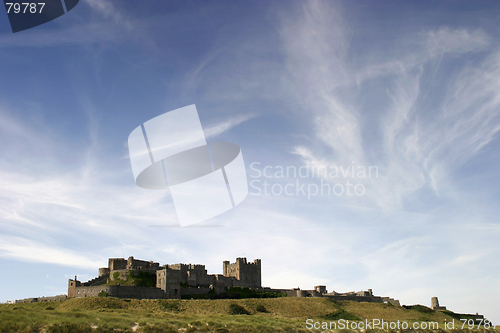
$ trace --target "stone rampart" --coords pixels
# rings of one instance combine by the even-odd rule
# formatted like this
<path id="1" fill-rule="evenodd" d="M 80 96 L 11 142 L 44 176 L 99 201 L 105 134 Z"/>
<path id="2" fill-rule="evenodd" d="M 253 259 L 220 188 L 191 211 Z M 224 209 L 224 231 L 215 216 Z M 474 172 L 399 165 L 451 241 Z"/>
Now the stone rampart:
<path id="1" fill-rule="evenodd" d="M 63 300 L 67 298 L 67 295 L 59 295 L 55 296 L 51 296 L 45 297 L 46 296 L 34 298 L 29 298 L 17 300 L 16 299 L 15 303 L 25 303 L 44 302 L 53 302 Z"/>
<path id="2" fill-rule="evenodd" d="M 211 291 L 211 289 L 207 287 L 191 287 L 187 288 L 181 288 L 180 291 L 182 296 L 185 295 L 195 295 L 206 294 Z"/>
<path id="3" fill-rule="evenodd" d="M 324 295 L 321 297 L 326 297 L 333 300 L 347 300 L 361 302 L 367 302 L 384 303 L 382 297 L 376 296 L 367 296 L 347 295 Z"/>
<path id="4" fill-rule="evenodd" d="M 152 287 L 123 286 L 120 285 L 103 285 L 99 286 L 92 286 L 76 287 L 75 293 L 77 298 L 86 297 L 98 296 L 100 292 L 107 292 L 109 297 L 127 298 L 148 299 L 157 299 L 164 298 L 164 292 L 160 289 Z"/>

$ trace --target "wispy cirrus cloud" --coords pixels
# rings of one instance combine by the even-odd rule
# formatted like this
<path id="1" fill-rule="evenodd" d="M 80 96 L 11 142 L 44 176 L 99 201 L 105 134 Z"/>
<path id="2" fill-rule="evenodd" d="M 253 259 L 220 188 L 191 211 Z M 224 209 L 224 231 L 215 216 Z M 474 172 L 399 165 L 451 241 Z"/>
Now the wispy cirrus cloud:
<path id="1" fill-rule="evenodd" d="M 446 131 L 441 132 L 444 137 L 438 142 L 434 142 L 433 155 L 445 156 L 452 163 L 463 163 L 472 157 L 481 149 L 492 140 L 500 128 L 500 82 L 499 78 L 500 72 L 500 49 L 489 55 L 484 61 L 476 66 L 467 66 L 454 81 L 451 89 L 446 92 L 446 97 L 441 112 L 441 124 L 446 126 Z"/>
<path id="2" fill-rule="evenodd" d="M 131 30 L 135 27 L 131 20 L 126 18 L 122 12 L 119 7 L 115 6 L 116 2 L 114 3 L 110 1 L 104 0 L 89 0 L 85 2 L 93 9 L 101 14 L 106 18 L 110 18 L 117 24 L 124 27 L 128 30 Z"/>
<path id="3" fill-rule="evenodd" d="M 106 257 L 97 257 L 93 260 L 89 257 L 89 253 L 82 254 L 75 251 L 70 250 L 66 247 L 48 246 L 45 244 L 40 242 L 32 241 L 19 237 L 8 237 L 0 235 L 0 257 L 5 258 L 23 261 L 44 263 L 48 264 L 52 264 L 89 269 L 94 269 L 101 266 L 103 262 L 105 262 Z"/>
<path id="4" fill-rule="evenodd" d="M 345 99 L 341 88 L 352 83 L 350 64 L 347 60 L 347 52 L 349 45 L 349 32 L 344 25 L 342 17 L 335 9 L 321 2 L 302 3 L 299 17 L 294 19 L 283 19 L 283 28 L 282 32 L 283 40 L 287 54 L 287 72 L 286 79 L 289 86 L 287 90 L 291 91 L 290 98 L 294 100 L 313 117 L 317 138 L 334 149 L 335 155 L 331 161 L 342 164 L 351 163 L 352 159 L 362 164 L 363 159 L 361 135 L 360 116 L 359 111 Z M 306 152 L 307 148 L 301 146 L 296 152 Z"/>
<path id="5" fill-rule="evenodd" d="M 283 20 L 283 39 L 289 56 L 288 65 L 289 78 L 301 77 L 291 84 L 291 89 L 304 110 L 313 113 L 315 134 L 318 142 L 332 148 L 332 155 L 317 154 L 318 144 L 296 146 L 293 150 L 303 161 L 315 166 L 366 165 L 369 161 L 380 167 L 382 178 L 375 180 L 362 180 L 370 189 L 375 204 L 386 209 L 400 209 L 407 196 L 428 185 L 438 195 L 452 192 L 446 175 L 472 157 L 494 138 L 499 129 L 498 80 L 498 52 L 492 52 L 483 60 L 461 68 L 456 66 L 454 75 L 442 78 L 441 99 L 431 96 L 429 77 L 441 68 L 433 66 L 435 58 L 443 64 L 447 61 L 446 54 L 457 56 L 472 52 L 489 52 L 490 37 L 480 29 L 452 29 L 447 27 L 407 36 L 417 47 L 400 58 L 378 63 L 374 61 L 356 68 L 346 56 L 351 32 L 345 26 L 337 10 L 322 2 L 303 4 L 298 18 L 293 23 Z M 380 101 L 367 107 L 360 104 L 358 100 L 372 97 L 364 87 L 368 82 L 385 86 L 385 96 L 375 96 Z M 372 133 L 379 133 L 377 140 L 367 141 L 365 134 L 368 130 Z M 371 113 L 379 115 L 377 122 L 367 125 L 374 118 Z M 427 105 L 434 105 L 432 110 L 424 109 Z"/>
<path id="6" fill-rule="evenodd" d="M 430 57 L 434 57 L 446 53 L 451 53 L 460 54 L 475 51 L 480 51 L 490 44 L 490 38 L 484 31 L 477 29 L 472 30 L 463 28 L 454 29 L 444 26 L 436 30 L 431 30 L 422 34 L 422 39 L 424 43 L 423 48 Z"/>
<path id="7" fill-rule="evenodd" d="M 251 119 L 257 117 L 257 114 L 253 114 L 245 114 L 230 118 L 220 123 L 204 128 L 205 137 L 209 138 L 217 136 Z"/>
<path id="8" fill-rule="evenodd" d="M 79 267 L 91 267 L 96 261 L 82 260 L 78 252 L 80 239 L 102 240 L 117 237 L 128 239 L 149 239 L 148 230 L 137 231 L 148 225 L 176 223 L 175 211 L 169 207 L 166 192 L 142 191 L 136 188 L 128 164 L 121 165 L 125 170 L 118 169 L 111 170 L 103 164 L 101 156 L 95 151 L 87 155 L 82 164 L 68 165 L 59 162 L 69 157 L 63 155 L 73 152 L 72 144 L 63 139 L 56 133 L 47 132 L 43 123 L 33 126 L 20 122 L 5 112 L 0 115 L 2 125 L 7 127 L 0 135 L 4 143 L 1 149 L 3 156 L 14 156 L 0 161 L 0 233 L 2 237 L 1 257 L 24 261 L 67 264 L 71 262 L 80 262 Z M 130 176 L 129 184 L 115 181 L 118 173 Z M 99 139 L 94 137 L 86 150 L 90 151 Z M 25 153 L 21 158 L 15 154 L 20 149 Z"/>
<path id="9" fill-rule="evenodd" d="M 435 61 L 438 65 L 444 56 L 457 56 L 472 52 L 486 51 L 491 44 L 491 39 L 489 35 L 481 29 L 452 28 L 445 26 L 435 29 L 428 29 L 422 32 L 416 33 L 412 31 L 406 33 L 402 41 L 396 57 L 391 53 L 377 61 L 371 62 L 362 67 L 353 68 L 352 79 L 358 86 L 367 80 L 373 80 L 381 77 L 395 75 L 405 75 L 412 70 L 429 63 L 429 61 Z M 408 50 L 405 52 L 401 50 Z"/>

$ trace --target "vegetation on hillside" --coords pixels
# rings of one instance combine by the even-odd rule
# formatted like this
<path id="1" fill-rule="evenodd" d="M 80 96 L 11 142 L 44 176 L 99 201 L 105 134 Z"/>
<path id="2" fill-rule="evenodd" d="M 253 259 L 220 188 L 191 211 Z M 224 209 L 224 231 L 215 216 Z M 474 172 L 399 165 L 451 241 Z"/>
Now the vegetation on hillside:
<path id="1" fill-rule="evenodd" d="M 269 298 L 286 297 L 286 294 L 281 293 L 277 292 L 267 292 L 257 291 L 252 289 L 239 287 L 230 287 L 225 289 L 227 290 L 222 293 L 216 294 L 214 290 L 211 290 L 208 294 L 188 295 L 183 295 L 182 298 L 185 299 L 235 299 L 258 298 Z"/>
<path id="2" fill-rule="evenodd" d="M 231 332 L 312 332 L 306 329 L 306 319 L 322 322 L 335 321 L 341 319 L 353 321 L 377 318 L 389 321 L 405 321 L 410 322 L 419 321 L 423 314 L 419 308 L 406 308 L 378 303 L 361 303 L 350 301 L 334 302 L 324 298 L 292 298 L 288 297 L 208 300 L 148 300 L 120 299 L 109 297 L 89 297 L 46 303 L 0 304 L 0 332 L 115 332 Z M 439 322 L 450 321 L 453 317 L 445 312 L 433 310 L 424 314 L 431 320 Z M 488 332 L 500 332 L 491 328 Z"/>
<path id="3" fill-rule="evenodd" d="M 113 275 L 113 279 L 105 285 L 118 285 L 118 284 L 126 286 L 156 287 L 156 274 L 152 274 L 147 272 L 139 271 L 134 275 L 134 271 L 130 270 L 124 279 L 117 271 Z"/>

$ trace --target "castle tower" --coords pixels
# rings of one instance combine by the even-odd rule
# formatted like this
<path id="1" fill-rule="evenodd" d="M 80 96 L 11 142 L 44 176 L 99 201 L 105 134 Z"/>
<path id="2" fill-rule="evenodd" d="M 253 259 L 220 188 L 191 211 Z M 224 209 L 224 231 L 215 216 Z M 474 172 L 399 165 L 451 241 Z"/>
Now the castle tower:
<path id="1" fill-rule="evenodd" d="M 247 262 L 247 258 L 236 258 L 236 263 L 229 263 L 229 261 L 223 261 L 223 275 L 226 277 L 231 277 L 235 278 L 235 286 L 241 287 L 254 288 L 261 288 L 261 260 L 259 259 L 254 260 L 254 262 Z"/>
<path id="2" fill-rule="evenodd" d="M 180 285 L 181 279 L 181 271 L 178 269 L 173 269 L 168 266 L 170 265 L 164 265 L 161 269 L 156 271 L 156 288 L 159 288 L 163 290 L 165 294 L 165 298 L 172 298 L 181 299 L 181 289 Z"/>
<path id="3" fill-rule="evenodd" d="M 437 297 L 432 297 L 431 300 L 431 308 L 434 310 L 446 310 L 446 306 L 441 306 L 440 307 L 439 302 Z"/>
<path id="4" fill-rule="evenodd" d="M 322 285 L 319 285 L 314 287 L 316 291 L 317 292 L 322 295 L 327 293 L 326 286 Z"/>
<path id="5" fill-rule="evenodd" d="M 247 263 L 246 258 L 238 258 L 236 259 L 237 269 L 237 274 L 236 278 L 239 280 L 243 279 L 242 278 L 241 276 L 242 274 L 242 270 L 244 269 L 244 265 L 248 264 Z"/>
<path id="6" fill-rule="evenodd" d="M 110 271 L 108 267 L 103 267 L 105 268 L 99 268 L 98 275 L 98 277 L 103 277 L 101 276 L 109 275 Z"/>
<path id="7" fill-rule="evenodd" d="M 261 259 L 255 259 L 254 262 L 255 267 L 256 265 L 256 269 L 254 277 L 254 282 L 259 288 L 262 286 L 261 281 Z"/>
<path id="8" fill-rule="evenodd" d="M 223 276 L 229 276 L 228 273 L 228 266 L 230 265 L 230 261 L 223 261 Z"/>
<path id="9" fill-rule="evenodd" d="M 81 282 L 77 280 L 77 276 L 75 274 L 75 279 L 69 279 L 68 282 L 68 297 L 75 297 L 76 295 L 76 287 L 80 287 L 81 286 Z"/>
<path id="10" fill-rule="evenodd" d="M 439 304 L 438 297 L 432 297 L 431 300 L 431 308 L 434 309 L 438 309 L 440 307 Z"/>

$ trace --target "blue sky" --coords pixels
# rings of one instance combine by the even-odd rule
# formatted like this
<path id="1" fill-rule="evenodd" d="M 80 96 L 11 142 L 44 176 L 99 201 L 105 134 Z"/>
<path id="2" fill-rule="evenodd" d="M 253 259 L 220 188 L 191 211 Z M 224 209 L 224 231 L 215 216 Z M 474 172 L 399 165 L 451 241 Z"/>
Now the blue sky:
<path id="1" fill-rule="evenodd" d="M 377 295 L 391 296 L 406 304 L 429 304 L 433 295 L 454 312 L 481 312 L 496 323 L 500 322 L 499 284 L 499 208 L 500 52 L 499 35 L 500 4 L 487 1 L 417 1 L 413 2 L 337 1 L 152 1 L 142 2 L 87 0 L 55 21 L 15 34 L 8 29 L 6 13 L 0 13 L 0 263 L 2 267 L 0 300 L 66 293 L 67 278 L 92 279 L 111 257 L 129 257 L 166 263 L 202 263 L 210 273 L 222 273 L 222 261 L 242 256 L 262 259 L 264 286 L 308 289 L 321 283 L 338 292 L 372 288 Z M 234 209 L 203 223 L 200 227 L 179 228 L 176 213 L 168 190 L 145 190 L 135 185 L 128 156 L 127 137 L 134 128 L 157 115 L 195 103 L 208 141 L 231 141 L 241 147 L 251 185 L 249 197 Z M 377 176 L 281 177 L 268 171 L 306 167 L 331 170 L 376 167 Z M 363 190 L 361 195 L 278 194 L 280 189 L 300 183 L 314 193 L 314 186 L 345 186 L 347 181 Z M 276 190 L 268 196 L 263 193 L 264 180 Z M 258 174 L 267 166 L 269 178 Z"/>

